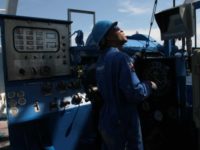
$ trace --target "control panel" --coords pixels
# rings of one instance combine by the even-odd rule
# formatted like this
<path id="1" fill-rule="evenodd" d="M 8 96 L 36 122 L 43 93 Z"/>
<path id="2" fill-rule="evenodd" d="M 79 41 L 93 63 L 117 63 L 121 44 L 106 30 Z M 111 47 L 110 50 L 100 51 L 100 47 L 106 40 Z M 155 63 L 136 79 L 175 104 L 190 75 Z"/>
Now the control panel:
<path id="1" fill-rule="evenodd" d="M 5 41 L 6 55 L 7 80 L 10 81 L 45 78 L 48 77 L 52 77 L 64 75 L 69 75 L 70 73 L 69 43 L 69 22 L 59 22 L 54 21 L 54 22 L 36 20 L 32 19 L 27 20 L 21 19 L 12 19 L 8 18 L 4 20 Z"/>
<path id="2" fill-rule="evenodd" d="M 15 123 L 25 122 L 33 120 L 40 119 L 43 117 L 52 113 L 63 111 L 64 112 L 82 106 L 90 105 L 86 98 L 85 92 L 81 89 L 80 81 L 79 80 L 63 78 L 63 80 L 59 79 L 44 80 L 35 82 L 23 82 L 23 85 L 17 84 L 11 87 L 7 91 L 7 105 L 9 122 L 10 124 Z"/>
<path id="3" fill-rule="evenodd" d="M 2 43 L 2 48 L 4 60 L 5 87 L 7 104 L 8 120 L 9 124 L 21 123 L 24 122 L 40 119 L 55 112 L 68 111 L 75 109 L 80 106 L 86 106 L 90 107 L 90 103 L 86 99 L 86 95 L 83 90 L 80 77 L 77 75 L 80 70 L 76 70 L 77 66 L 72 64 L 69 47 L 70 47 L 69 41 L 69 29 L 71 22 L 68 21 L 26 17 L 0 15 L 2 30 L 2 40 L 6 41 Z"/>
<path id="4" fill-rule="evenodd" d="M 91 110 L 91 103 L 87 100 L 86 95 L 82 86 L 80 75 L 81 71 L 77 64 L 73 64 L 71 54 L 69 49 L 70 47 L 70 26 L 71 22 L 62 20 L 57 20 L 49 19 L 18 16 L 0 15 L 1 36 L 3 64 L 3 69 L 7 107 L 7 113 L 10 143 L 13 150 L 44 149 L 57 149 L 62 150 L 63 148 L 71 150 L 75 149 L 90 114 Z"/>

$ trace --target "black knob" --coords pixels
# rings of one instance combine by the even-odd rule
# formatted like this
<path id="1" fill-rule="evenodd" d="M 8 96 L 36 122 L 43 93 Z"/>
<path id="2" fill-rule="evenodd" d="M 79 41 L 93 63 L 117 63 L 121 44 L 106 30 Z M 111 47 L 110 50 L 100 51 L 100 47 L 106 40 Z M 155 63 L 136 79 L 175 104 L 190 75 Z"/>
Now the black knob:
<path id="1" fill-rule="evenodd" d="M 22 68 L 21 69 L 20 67 L 19 72 L 21 75 L 25 75 L 26 71 Z"/>
<path id="2" fill-rule="evenodd" d="M 79 104 L 82 102 L 82 97 L 77 94 L 73 96 L 72 99 L 72 104 L 78 105 Z"/>

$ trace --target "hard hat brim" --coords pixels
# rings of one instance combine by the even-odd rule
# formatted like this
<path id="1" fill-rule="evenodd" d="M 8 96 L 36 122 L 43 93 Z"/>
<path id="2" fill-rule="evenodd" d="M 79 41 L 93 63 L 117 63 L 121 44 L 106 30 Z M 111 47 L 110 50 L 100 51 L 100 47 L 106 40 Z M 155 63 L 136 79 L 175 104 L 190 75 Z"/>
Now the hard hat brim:
<path id="1" fill-rule="evenodd" d="M 105 35 L 107 35 L 110 30 L 116 26 L 117 26 L 118 22 L 116 21 L 117 22 L 113 22 L 109 29 L 107 31 Z"/>
<path id="2" fill-rule="evenodd" d="M 117 22 L 113 22 L 111 26 L 110 24 L 110 26 L 105 33 L 101 40 L 102 41 L 107 35 L 110 30 L 116 26 L 117 26 L 118 22 L 116 21 Z"/>

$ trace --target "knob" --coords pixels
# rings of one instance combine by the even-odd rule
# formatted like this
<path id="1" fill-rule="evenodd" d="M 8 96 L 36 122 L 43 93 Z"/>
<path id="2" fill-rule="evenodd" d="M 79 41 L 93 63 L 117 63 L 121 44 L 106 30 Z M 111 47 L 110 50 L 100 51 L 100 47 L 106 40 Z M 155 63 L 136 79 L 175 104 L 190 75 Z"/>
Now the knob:
<path id="1" fill-rule="evenodd" d="M 19 70 L 19 74 L 23 75 L 24 76 L 26 72 L 23 68 L 20 68 Z"/>
<path id="2" fill-rule="evenodd" d="M 82 97 L 78 94 L 77 94 L 73 96 L 72 99 L 72 104 L 78 105 L 79 104 L 82 102 Z"/>

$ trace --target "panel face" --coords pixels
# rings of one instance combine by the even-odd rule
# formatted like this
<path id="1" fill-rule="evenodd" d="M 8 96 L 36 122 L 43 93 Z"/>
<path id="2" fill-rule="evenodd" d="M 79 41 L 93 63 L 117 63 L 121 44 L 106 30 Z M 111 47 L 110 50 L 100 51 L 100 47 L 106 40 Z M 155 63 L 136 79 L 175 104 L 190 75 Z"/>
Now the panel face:
<path id="1" fill-rule="evenodd" d="M 70 69 L 69 46 L 69 42 L 68 38 L 69 32 L 69 26 L 66 24 L 43 22 L 39 21 L 25 20 L 5 19 L 5 39 L 7 74 L 7 80 L 10 81 L 45 78 L 50 77 L 61 76 L 70 74 Z"/>
<path id="2" fill-rule="evenodd" d="M 44 51 L 51 52 L 55 52 L 59 50 L 59 34 L 56 30 L 48 29 L 33 28 L 23 27 L 16 27 L 13 32 L 14 36 L 14 46 L 16 50 L 16 51 L 21 52 L 46 52 Z"/>

